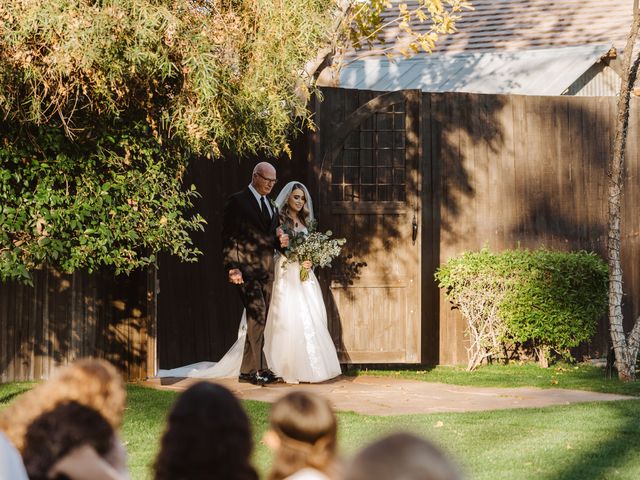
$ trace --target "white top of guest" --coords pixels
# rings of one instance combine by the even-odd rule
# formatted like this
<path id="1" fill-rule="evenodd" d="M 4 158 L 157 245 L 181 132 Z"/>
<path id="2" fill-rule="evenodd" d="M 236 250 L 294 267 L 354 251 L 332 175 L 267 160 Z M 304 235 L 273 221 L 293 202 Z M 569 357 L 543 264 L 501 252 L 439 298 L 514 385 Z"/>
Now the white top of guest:
<path id="1" fill-rule="evenodd" d="M 328 476 L 321 472 L 315 469 L 309 468 L 305 468 L 301 470 L 286 478 L 285 480 L 330 480 Z"/>
<path id="2" fill-rule="evenodd" d="M 261 209 L 261 207 L 260 200 L 262 196 L 256 190 L 251 183 L 250 185 L 249 183 L 249 189 L 252 193 L 256 199 L 257 202 Z M 267 206 L 268 211 L 269 209 L 270 216 L 273 216 L 273 211 L 270 202 L 269 198 L 265 196 L 265 202 Z"/>
<path id="3" fill-rule="evenodd" d="M 28 480 L 24 465 L 18 452 L 6 437 L 0 431 L 0 480 Z"/>

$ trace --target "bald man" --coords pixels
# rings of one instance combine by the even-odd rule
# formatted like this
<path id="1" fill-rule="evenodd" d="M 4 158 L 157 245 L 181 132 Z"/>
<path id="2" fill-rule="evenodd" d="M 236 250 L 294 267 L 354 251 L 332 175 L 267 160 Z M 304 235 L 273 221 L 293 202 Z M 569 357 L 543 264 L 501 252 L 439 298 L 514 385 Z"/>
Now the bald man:
<path id="1" fill-rule="evenodd" d="M 264 333 L 274 274 L 274 252 L 276 248 L 284 248 L 288 246 L 288 237 L 278 229 L 279 221 L 277 210 L 268 197 L 277 181 L 276 170 L 269 162 L 261 162 L 256 165 L 253 171 L 251 182 L 245 189 L 230 196 L 224 208 L 222 239 L 224 264 L 229 282 L 237 286 L 243 304 L 246 310 L 247 332 L 239 380 L 257 385 L 282 382 L 269 369 L 263 351 Z"/>

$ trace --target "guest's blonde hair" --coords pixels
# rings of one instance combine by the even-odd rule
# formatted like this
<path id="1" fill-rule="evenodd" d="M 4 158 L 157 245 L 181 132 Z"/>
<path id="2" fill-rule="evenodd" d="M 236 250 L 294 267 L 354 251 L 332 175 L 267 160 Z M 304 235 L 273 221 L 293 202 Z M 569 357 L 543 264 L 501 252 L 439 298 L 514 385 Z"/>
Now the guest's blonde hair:
<path id="1" fill-rule="evenodd" d="M 272 470 L 269 476 L 269 480 L 281 480 L 304 468 L 312 468 L 320 471 L 331 477 L 333 472 L 336 453 L 337 439 L 337 420 L 330 404 L 324 397 L 301 391 L 295 391 L 284 396 L 274 403 L 271 409 L 269 417 L 271 429 L 279 438 L 279 446 L 276 451 Z"/>
<path id="2" fill-rule="evenodd" d="M 16 401 L 0 414 L 0 428 L 19 451 L 23 451 L 26 432 L 29 426 L 39 415 L 52 410 L 62 403 L 72 401 L 91 408 L 99 412 L 111 425 L 116 431 L 120 427 L 125 406 L 126 395 L 122 379 L 115 367 L 105 360 L 87 358 L 79 360 L 68 366 L 62 368 L 52 378 L 19 397 Z"/>

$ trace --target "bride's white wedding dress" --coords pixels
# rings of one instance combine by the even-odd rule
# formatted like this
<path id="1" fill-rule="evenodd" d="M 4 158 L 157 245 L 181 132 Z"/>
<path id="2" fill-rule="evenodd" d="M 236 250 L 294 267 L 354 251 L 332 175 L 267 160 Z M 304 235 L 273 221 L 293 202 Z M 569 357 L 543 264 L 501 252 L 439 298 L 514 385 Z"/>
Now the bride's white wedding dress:
<path id="1" fill-rule="evenodd" d="M 313 271 L 309 271 L 309 279 L 300 281 L 300 265 L 296 262 L 287 262 L 286 256 L 278 255 L 275 264 L 275 275 L 270 306 L 265 331 L 264 351 L 267 363 L 273 372 L 284 379 L 286 383 L 311 382 L 320 382 L 339 376 L 341 371 L 335 347 L 327 328 L 327 315 L 319 283 Z"/>
<path id="2" fill-rule="evenodd" d="M 320 287 L 314 272 L 310 271 L 308 280 L 302 282 L 299 277 L 300 265 L 296 262 L 286 262 L 286 257 L 277 253 L 271 300 L 264 335 L 265 340 L 264 352 L 270 369 L 288 383 L 311 382 L 322 382 L 340 375 L 341 371 L 335 347 L 327 328 L 327 315 Z M 219 362 L 202 362 L 168 370 L 159 370 L 158 377 L 226 378 L 239 376 L 246 334 L 246 317 L 243 313 L 238 334 L 238 339 Z M 290 185 L 298 182 L 290 182 L 279 196 L 279 206 L 291 190 Z M 297 231 L 306 231 L 305 227 L 298 227 Z"/>

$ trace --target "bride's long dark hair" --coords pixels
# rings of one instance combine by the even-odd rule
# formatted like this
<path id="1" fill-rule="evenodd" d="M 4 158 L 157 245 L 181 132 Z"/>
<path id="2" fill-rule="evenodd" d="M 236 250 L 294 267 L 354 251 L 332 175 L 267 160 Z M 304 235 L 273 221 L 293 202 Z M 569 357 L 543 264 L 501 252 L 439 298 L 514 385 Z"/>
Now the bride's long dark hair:
<path id="1" fill-rule="evenodd" d="M 289 206 L 288 199 L 285 201 L 280 210 L 280 218 L 281 224 L 294 228 L 295 226 L 291 217 L 290 214 L 294 214 L 303 226 L 308 227 L 310 213 L 307 207 L 306 189 L 300 183 L 296 183 L 292 186 L 289 197 L 293 191 L 297 189 L 301 190 L 305 196 L 305 204 L 300 212 L 293 212 Z"/>

